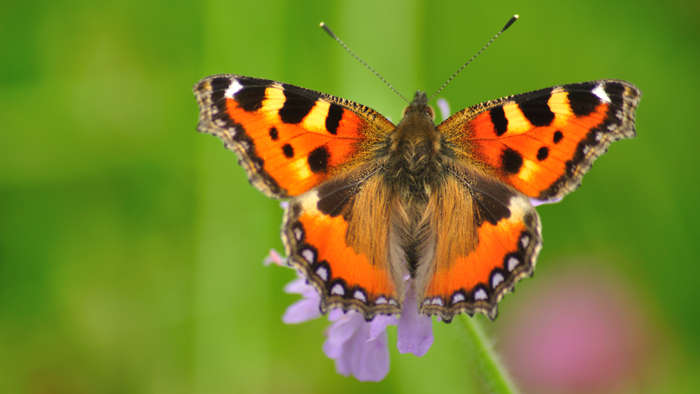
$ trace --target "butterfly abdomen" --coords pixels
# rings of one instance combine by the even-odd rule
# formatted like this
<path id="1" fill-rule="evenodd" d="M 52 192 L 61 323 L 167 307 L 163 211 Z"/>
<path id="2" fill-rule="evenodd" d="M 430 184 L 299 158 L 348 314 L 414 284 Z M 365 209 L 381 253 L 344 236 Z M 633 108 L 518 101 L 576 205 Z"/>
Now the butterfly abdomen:
<path id="1" fill-rule="evenodd" d="M 393 195 L 392 220 L 393 231 L 399 234 L 404 264 L 412 278 L 416 275 L 418 262 L 425 259 L 425 253 L 431 251 L 431 231 L 425 219 L 425 212 L 432 191 L 439 189 L 445 172 L 442 158 L 441 145 L 442 138 L 436 129 L 434 122 L 434 112 L 427 105 L 427 100 L 424 93 L 419 92 L 406 110 L 400 123 L 387 139 L 387 146 L 385 150 L 385 180 Z"/>

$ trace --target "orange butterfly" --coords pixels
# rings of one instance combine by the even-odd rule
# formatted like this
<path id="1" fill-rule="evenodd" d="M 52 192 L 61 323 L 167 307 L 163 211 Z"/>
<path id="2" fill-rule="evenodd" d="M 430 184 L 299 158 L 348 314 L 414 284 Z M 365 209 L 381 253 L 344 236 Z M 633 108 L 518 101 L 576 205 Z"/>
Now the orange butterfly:
<path id="1" fill-rule="evenodd" d="M 522 278 L 532 274 L 541 245 L 541 223 L 532 202 L 555 202 L 578 187 L 583 175 L 614 140 L 635 137 L 634 116 L 642 93 L 632 84 L 617 80 L 603 80 L 559 86 L 482 103 L 457 113 L 437 126 L 425 93 L 418 92 L 397 126 L 375 111 L 351 101 L 280 82 L 235 75 L 215 75 L 199 81 L 193 88 L 201 109 L 198 130 L 215 135 L 237 154 L 251 184 L 271 198 L 290 199 L 281 233 L 290 264 L 300 270 L 321 295 L 321 311 L 336 307 L 357 310 L 370 320 L 377 314 L 399 314 L 407 285 L 413 286 L 421 313 L 451 320 L 455 314 L 480 312 L 495 319 L 499 300 Z"/>

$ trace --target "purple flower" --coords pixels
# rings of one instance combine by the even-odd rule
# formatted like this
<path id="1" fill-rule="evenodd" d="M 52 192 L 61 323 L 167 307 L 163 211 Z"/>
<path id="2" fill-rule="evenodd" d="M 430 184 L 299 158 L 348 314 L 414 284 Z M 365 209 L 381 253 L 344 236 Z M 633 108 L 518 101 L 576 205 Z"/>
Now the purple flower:
<path id="1" fill-rule="evenodd" d="M 410 353 L 420 357 L 426 354 L 433 342 L 434 338 L 432 332 L 432 321 L 430 317 L 419 314 L 417 301 L 415 293 L 409 280 L 400 319 L 397 326 L 397 344 L 399 352 L 403 354 Z"/>
<path id="2" fill-rule="evenodd" d="M 329 312 L 329 319 L 335 323 L 327 330 L 327 338 L 323 345 L 323 350 L 328 357 L 335 360 L 337 372 L 345 376 L 353 376 L 360 381 L 380 381 L 389 373 L 389 355 L 387 334 L 385 330 L 389 324 L 397 324 L 391 320 L 398 320 L 394 317 L 382 316 L 375 317 L 372 322 L 366 322 L 362 314 L 352 311 L 345 313 L 337 309 Z"/>
<path id="3" fill-rule="evenodd" d="M 353 376 L 360 381 L 381 381 L 389 372 L 389 354 L 386 328 L 391 325 L 397 325 L 398 347 L 400 353 L 411 353 L 419 357 L 426 354 L 433 342 L 432 321 L 430 317 L 419 314 L 416 296 L 409 279 L 400 320 L 395 316 L 377 315 L 371 322 L 367 322 L 362 314 L 355 311 L 344 312 L 338 308 L 329 311 L 328 318 L 333 323 L 326 332 L 327 338 L 323 345 L 323 351 L 330 358 L 335 360 L 337 372 L 345 376 Z M 288 324 L 295 324 L 305 322 L 320 317 L 320 298 L 316 290 L 300 275 L 286 286 L 284 292 L 302 294 L 302 299 L 288 307 L 283 317 L 283 321 Z M 273 249 L 265 260 L 266 265 L 273 263 L 285 267 L 284 259 Z"/>
<path id="4" fill-rule="evenodd" d="M 439 98 L 437 101 L 437 105 L 440 111 L 442 119 L 442 121 L 448 119 L 451 114 L 450 106 L 447 100 L 443 98 Z"/>
<path id="5" fill-rule="evenodd" d="M 302 323 L 322 316 L 319 308 L 320 298 L 316 290 L 307 284 L 305 278 L 298 278 L 286 285 L 284 291 L 288 293 L 297 293 L 302 295 L 303 299 L 288 307 L 282 319 L 285 324 L 293 324 Z"/>

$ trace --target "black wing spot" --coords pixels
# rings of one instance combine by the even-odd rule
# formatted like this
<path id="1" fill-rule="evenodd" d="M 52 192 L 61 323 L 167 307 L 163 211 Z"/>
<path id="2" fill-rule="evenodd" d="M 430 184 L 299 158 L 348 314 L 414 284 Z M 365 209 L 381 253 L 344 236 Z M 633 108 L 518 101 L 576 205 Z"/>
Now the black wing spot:
<path id="1" fill-rule="evenodd" d="M 549 149 L 546 147 L 542 147 L 538 150 L 537 157 L 538 161 L 542 161 L 546 159 L 547 158 L 549 153 Z"/>
<path id="2" fill-rule="evenodd" d="M 501 157 L 503 169 L 509 173 L 513 174 L 517 174 L 520 170 L 523 164 L 523 158 L 521 154 L 514 150 L 510 148 L 506 148 L 503 152 Z"/>
<path id="3" fill-rule="evenodd" d="M 285 97 L 285 101 L 282 107 L 279 111 L 279 116 L 283 123 L 292 124 L 298 124 L 306 117 L 315 105 L 315 101 L 296 93 L 285 90 L 284 93 Z"/>
<path id="4" fill-rule="evenodd" d="M 252 86 L 248 87 L 245 87 L 236 93 L 234 97 L 240 107 L 247 112 L 254 112 L 262 108 L 263 103 L 266 98 L 266 87 L 262 86 Z"/>
<path id="5" fill-rule="evenodd" d="M 216 77 L 210 81 L 210 84 L 212 88 L 212 90 L 226 90 L 230 86 L 231 80 L 230 78 L 224 77 Z"/>
<path id="6" fill-rule="evenodd" d="M 563 138 L 563 133 L 560 131 L 556 131 L 554 134 L 553 138 L 553 142 L 556 144 L 558 144 Z"/>
<path id="7" fill-rule="evenodd" d="M 269 131 L 269 135 L 272 140 L 272 141 L 276 141 L 279 139 L 279 135 L 278 131 L 275 127 L 271 127 Z"/>
<path id="8" fill-rule="evenodd" d="M 494 123 L 494 128 L 496 132 L 497 136 L 501 136 L 507 132 L 508 126 L 508 121 L 505 115 L 504 110 L 502 106 L 492 108 L 489 112 L 493 125 Z"/>
<path id="9" fill-rule="evenodd" d="M 575 116 L 582 117 L 591 114 L 600 103 L 600 99 L 594 94 L 592 92 L 596 85 L 595 83 L 586 83 L 577 86 L 575 91 L 568 92 L 567 96 L 568 98 L 570 107 Z"/>
<path id="10" fill-rule="evenodd" d="M 293 147 L 289 144 L 285 144 L 282 148 L 283 153 L 286 158 L 290 158 L 294 157 L 294 151 Z"/>
<path id="11" fill-rule="evenodd" d="M 328 163 L 330 156 L 329 152 L 325 146 L 321 146 L 313 150 L 309 155 L 307 160 L 310 168 L 312 172 L 316 173 L 326 171 L 328 168 Z"/>
<path id="12" fill-rule="evenodd" d="M 342 119 L 343 113 L 343 108 L 336 104 L 331 104 L 326 119 L 325 124 L 326 128 L 330 134 L 337 135 L 337 130 L 339 126 Z"/>
<path id="13" fill-rule="evenodd" d="M 533 98 L 518 104 L 519 107 L 523 114 L 533 126 L 538 127 L 547 126 L 551 124 L 555 117 L 555 115 L 551 110 L 548 104 L 548 102 L 551 96 L 551 89 L 548 93 L 538 97 Z"/>

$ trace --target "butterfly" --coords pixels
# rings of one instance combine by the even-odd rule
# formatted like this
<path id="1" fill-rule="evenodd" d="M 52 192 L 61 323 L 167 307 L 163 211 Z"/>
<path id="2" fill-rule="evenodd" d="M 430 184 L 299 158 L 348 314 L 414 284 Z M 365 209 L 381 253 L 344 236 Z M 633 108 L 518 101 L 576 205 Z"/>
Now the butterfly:
<path id="1" fill-rule="evenodd" d="M 485 102 L 460 111 L 436 126 L 426 95 L 419 91 L 397 125 L 369 107 L 341 98 L 276 81 L 233 75 L 213 75 L 198 82 L 193 89 L 200 107 L 198 131 L 218 136 L 227 148 L 235 152 L 251 184 L 270 198 L 288 199 L 281 232 L 289 264 L 299 270 L 320 294 L 322 313 L 334 308 L 358 310 L 368 321 L 378 314 L 400 314 L 408 285 L 416 295 L 420 313 L 450 321 L 456 314 L 481 312 L 494 320 L 500 299 L 521 279 L 532 274 L 542 242 L 540 217 L 532 204 L 557 201 L 578 187 L 584 174 L 613 141 L 636 136 L 634 120 L 641 93 L 633 84 L 619 80 L 602 80 L 558 86 Z"/>

